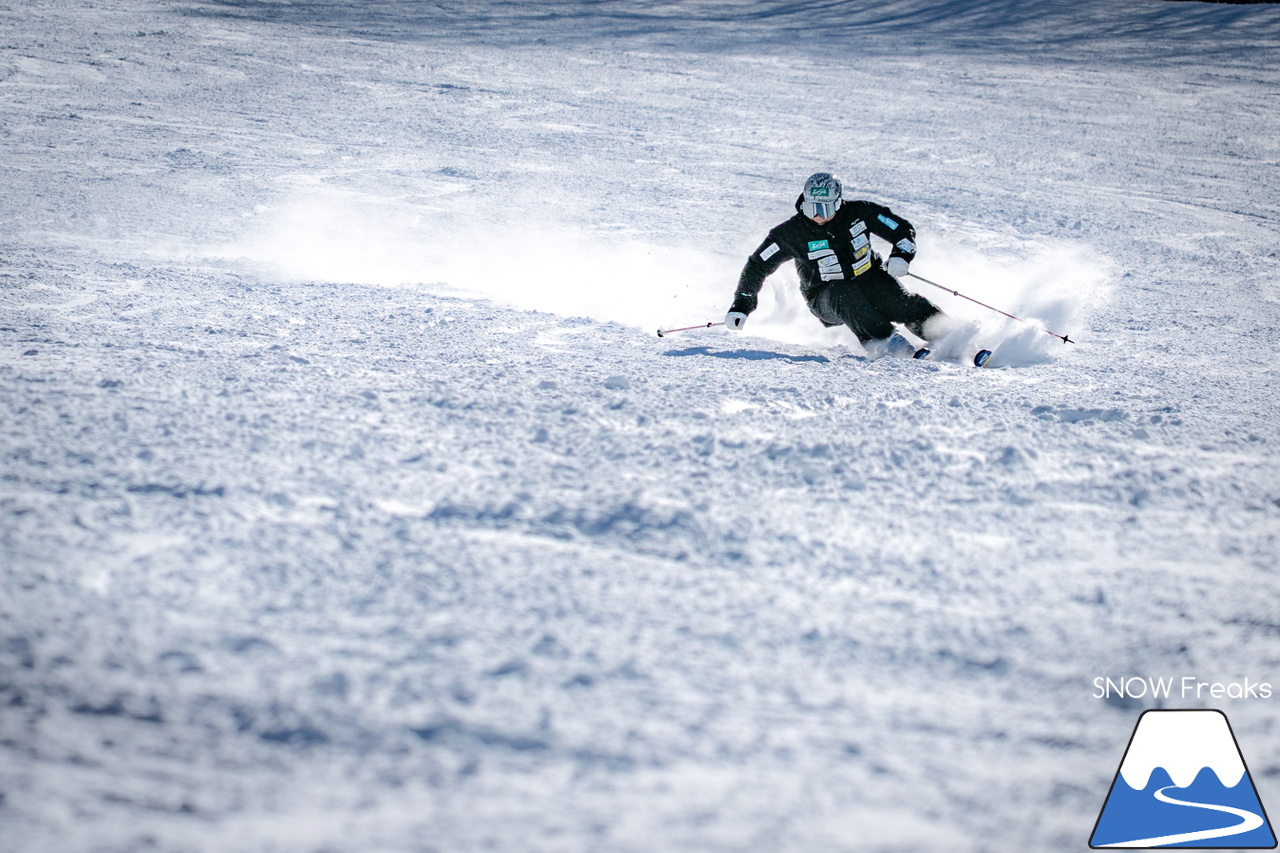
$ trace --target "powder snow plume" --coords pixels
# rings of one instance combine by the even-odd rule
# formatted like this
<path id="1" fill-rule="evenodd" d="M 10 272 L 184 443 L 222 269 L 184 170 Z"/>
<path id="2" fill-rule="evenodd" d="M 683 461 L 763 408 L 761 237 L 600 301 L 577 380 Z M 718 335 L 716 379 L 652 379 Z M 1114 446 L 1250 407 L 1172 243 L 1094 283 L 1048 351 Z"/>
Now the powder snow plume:
<path id="1" fill-rule="evenodd" d="M 1114 272 L 1113 263 L 1082 247 L 1057 243 L 1035 243 L 1013 249 L 979 251 L 971 246 L 953 245 L 944 237 L 929 256 L 947 258 L 945 264 L 932 260 L 915 263 L 912 272 L 940 286 L 917 279 L 905 280 L 908 288 L 930 299 L 959 322 L 934 341 L 936 351 L 988 348 L 995 352 L 993 365 L 1023 366 L 1052 360 L 1065 344 L 1057 335 L 1069 337 L 1072 341 L 1087 340 L 1089 316 L 1107 300 Z M 1022 321 L 1010 319 L 997 312 L 1010 313 Z"/>
<path id="2" fill-rule="evenodd" d="M 519 308 L 617 323 L 647 329 L 671 322 L 682 310 L 701 316 L 710 311 L 717 321 L 730 300 L 736 268 L 732 259 L 719 258 L 698 249 L 656 245 L 626 234 L 591 229 L 551 217 L 539 220 L 477 222 L 478 217 L 427 211 L 360 196 L 316 192 L 300 196 L 261 215 L 265 222 L 258 235 L 216 253 L 267 266 L 290 279 L 403 287 L 425 285 L 433 290 L 492 299 Z"/>

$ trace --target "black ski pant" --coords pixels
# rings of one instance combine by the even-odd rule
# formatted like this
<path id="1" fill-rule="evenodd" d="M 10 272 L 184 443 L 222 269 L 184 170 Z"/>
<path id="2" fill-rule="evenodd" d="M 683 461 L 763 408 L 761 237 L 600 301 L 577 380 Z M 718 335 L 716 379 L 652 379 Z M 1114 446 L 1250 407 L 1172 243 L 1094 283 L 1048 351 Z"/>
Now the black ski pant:
<path id="1" fill-rule="evenodd" d="M 816 294 L 810 304 L 811 311 L 827 325 L 847 325 L 862 343 L 889 337 L 894 333 L 892 322 L 901 323 L 918 336 L 924 339 L 923 328 L 925 323 L 941 313 L 940 309 L 924 297 L 906 292 L 894 277 L 882 269 L 874 268 L 851 280 L 836 281 Z"/>

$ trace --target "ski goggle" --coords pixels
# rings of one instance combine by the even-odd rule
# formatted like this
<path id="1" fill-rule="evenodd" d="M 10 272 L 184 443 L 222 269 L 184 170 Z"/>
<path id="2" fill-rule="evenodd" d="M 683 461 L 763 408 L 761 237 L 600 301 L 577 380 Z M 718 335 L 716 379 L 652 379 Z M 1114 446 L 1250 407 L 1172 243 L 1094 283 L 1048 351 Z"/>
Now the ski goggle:
<path id="1" fill-rule="evenodd" d="M 839 205 L 839 201 L 823 201 L 806 199 L 802 204 L 802 210 L 805 216 L 812 219 L 819 218 L 829 218 L 834 215 Z"/>

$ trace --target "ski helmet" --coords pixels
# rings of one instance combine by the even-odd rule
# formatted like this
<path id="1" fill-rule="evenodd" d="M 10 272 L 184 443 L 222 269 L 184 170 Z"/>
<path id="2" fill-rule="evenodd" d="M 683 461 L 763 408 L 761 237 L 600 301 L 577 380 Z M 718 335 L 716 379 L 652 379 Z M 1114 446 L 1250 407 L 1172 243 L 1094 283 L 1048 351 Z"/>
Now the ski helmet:
<path id="1" fill-rule="evenodd" d="M 808 218 L 830 218 L 842 204 L 842 182 L 830 173 L 820 172 L 812 175 L 805 181 L 802 204 L 802 211 Z"/>

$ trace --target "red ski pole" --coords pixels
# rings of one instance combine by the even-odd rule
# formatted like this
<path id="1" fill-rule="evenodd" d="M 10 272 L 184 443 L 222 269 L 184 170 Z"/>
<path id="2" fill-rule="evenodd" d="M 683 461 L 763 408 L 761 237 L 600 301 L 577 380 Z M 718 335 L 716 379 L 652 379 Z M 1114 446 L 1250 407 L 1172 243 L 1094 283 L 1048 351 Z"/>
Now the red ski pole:
<path id="1" fill-rule="evenodd" d="M 709 328 L 725 324 L 722 322 L 715 323 L 709 322 L 705 324 L 681 328 L 663 330 L 660 327 L 657 331 L 657 337 L 663 337 L 670 333 Z"/>
<path id="2" fill-rule="evenodd" d="M 906 275 L 943 290 L 953 295 L 967 300 L 1016 321 L 1029 325 L 1035 325 L 1028 321 L 1013 315 L 949 288 L 913 273 L 908 272 Z M 1066 335 L 1058 334 L 1046 329 L 1040 328 L 1046 333 L 1061 340 L 1065 343 L 1076 343 Z"/>

